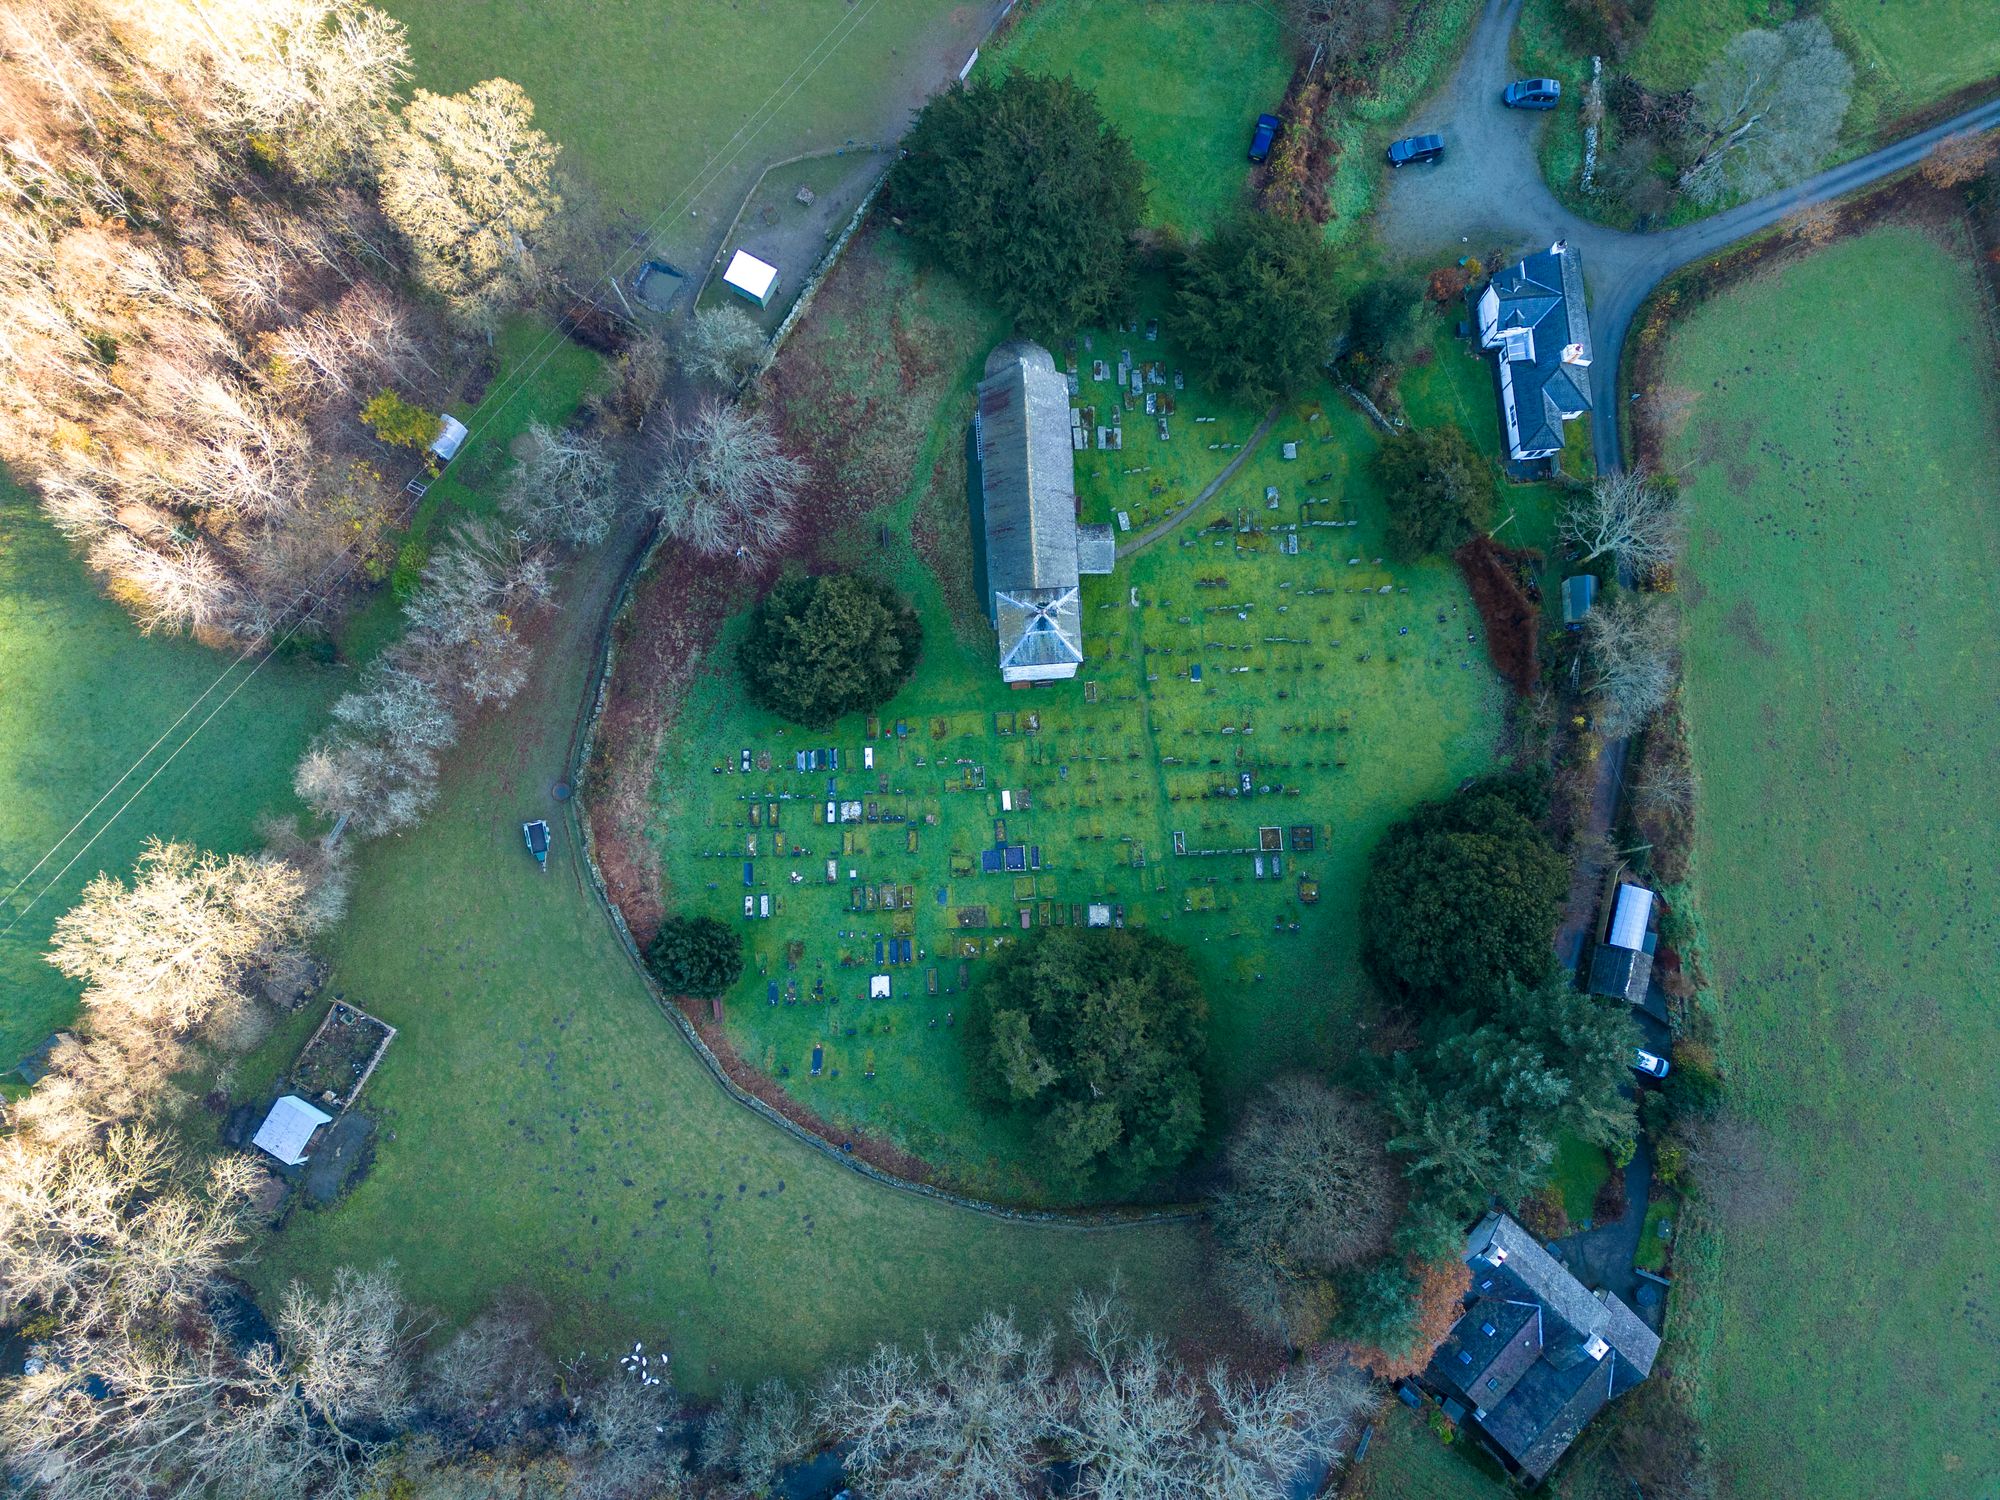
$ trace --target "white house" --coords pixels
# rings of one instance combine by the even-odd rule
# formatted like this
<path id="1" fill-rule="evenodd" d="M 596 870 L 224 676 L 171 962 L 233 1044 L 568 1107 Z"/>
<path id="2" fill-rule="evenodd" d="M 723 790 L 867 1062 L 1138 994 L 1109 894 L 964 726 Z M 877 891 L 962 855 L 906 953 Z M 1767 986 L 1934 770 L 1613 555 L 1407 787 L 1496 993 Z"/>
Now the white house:
<path id="1" fill-rule="evenodd" d="M 1591 410 L 1589 379 L 1592 349 L 1579 252 L 1560 241 L 1495 275 L 1476 304 L 1481 345 L 1495 353 L 1504 428 L 1510 455 L 1519 462 L 1555 456 L 1565 445 L 1563 424 Z"/>

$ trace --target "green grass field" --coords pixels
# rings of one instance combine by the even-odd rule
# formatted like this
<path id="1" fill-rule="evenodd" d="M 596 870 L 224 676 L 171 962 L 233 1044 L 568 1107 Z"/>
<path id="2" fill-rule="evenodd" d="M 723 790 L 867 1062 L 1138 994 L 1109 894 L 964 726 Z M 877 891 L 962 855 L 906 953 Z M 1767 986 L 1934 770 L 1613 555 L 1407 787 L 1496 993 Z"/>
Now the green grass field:
<path id="1" fill-rule="evenodd" d="M 827 319 L 856 319 L 828 367 L 873 372 L 892 343 L 960 361 L 915 472 L 932 476 L 869 522 L 855 560 L 889 576 L 919 604 L 927 650 L 913 684 L 881 711 L 811 733 L 787 727 L 742 698 L 731 656 L 740 620 L 719 641 L 667 740 L 655 795 L 653 834 L 672 903 L 741 924 L 750 967 L 726 1000 L 726 1034 L 736 1050 L 834 1125 L 886 1135 L 982 1193 L 1043 1199 L 1026 1130 L 971 1103 L 955 1008 L 983 958 L 1029 925 L 1068 925 L 1100 902 L 1189 946 L 1212 998 L 1213 1120 L 1224 1124 L 1248 1088 L 1285 1067 L 1327 1064 L 1352 1053 L 1359 1001 L 1357 906 L 1366 853 L 1389 820 L 1492 763 L 1502 696 L 1449 563 L 1385 564 L 1385 514 L 1366 461 L 1377 439 L 1335 392 L 1288 410 L 1229 486 L 1167 536 L 1083 588 L 1087 662 L 1075 680 L 1021 693 L 999 681 L 992 634 L 972 597 L 961 450 L 971 388 L 987 349 L 947 332 L 966 321 L 956 298 L 934 280 L 905 280 L 866 300 L 831 292 Z M 1078 403 L 1102 426 L 1118 407 L 1124 448 L 1077 455 L 1083 519 L 1113 523 L 1128 541 L 1196 495 L 1256 429 L 1261 413 L 1205 397 L 1170 341 L 1145 339 L 1164 293 L 1145 284 L 1134 331 L 1097 330 L 1077 342 Z M 872 544 L 878 522 L 894 538 L 927 527 L 957 544 L 929 557 Z M 1111 382 L 1125 352 L 1158 369 L 1143 398 Z M 896 399 L 852 374 L 853 395 L 878 414 Z M 839 769 L 796 770 L 799 751 L 839 751 Z M 868 999 L 870 976 L 889 975 L 890 998 Z M 1425 403 L 1444 419 L 1445 395 L 1426 387 Z"/>
<path id="2" fill-rule="evenodd" d="M 614 559 L 596 558 L 592 575 L 563 579 L 562 609 L 538 635 L 535 673 L 511 708 L 478 726 L 454 754 L 439 807 L 415 835 L 368 845 L 357 862 L 355 907 L 330 946 L 331 990 L 402 1028 L 358 1105 L 380 1126 L 373 1173 L 332 1209 L 295 1212 L 250 1272 L 267 1292 L 295 1276 L 324 1283 L 338 1266 L 393 1260 L 406 1293 L 452 1327 L 509 1289 L 529 1289 L 551 1307 L 550 1348 L 604 1352 L 633 1337 L 672 1349 L 678 1384 L 700 1393 L 723 1379 L 805 1374 L 886 1338 L 909 1339 L 1010 1304 L 1032 1319 L 1057 1311 L 1073 1287 L 1120 1271 L 1149 1319 L 1185 1296 L 1200 1274 L 1195 1240 L 1183 1227 L 1090 1232 L 1012 1225 L 896 1192 L 847 1171 L 726 1099 L 652 1001 L 585 884 L 572 830 L 549 791 L 562 776 Z M 258 1082 L 283 1068 L 318 1015 L 308 1012 L 274 1038 L 243 1075 Z M 520 822 L 548 816 L 557 831 L 549 874 L 541 875 L 521 847 Z"/>
<path id="3" fill-rule="evenodd" d="M 277 657 L 253 673 L 254 657 L 214 686 L 236 657 L 181 640 L 141 635 L 121 608 L 101 595 L 79 556 L 43 518 L 31 497 L 0 480 L 0 749 L 0 895 L 19 887 L 0 907 L 0 1016 L 0 1068 L 9 1067 L 25 1050 L 76 1013 L 78 987 L 43 961 L 53 924 L 100 870 L 125 875 L 146 837 L 180 838 L 227 852 L 252 846 L 259 814 L 296 811 L 290 790 L 291 770 L 346 676 L 295 656 Z M 177 756 L 175 747 L 214 710 L 215 716 Z M 136 761 L 137 772 L 111 790 Z"/>
<path id="4" fill-rule="evenodd" d="M 417 85 L 449 93 L 495 75 L 513 79 L 535 100 L 538 123 L 617 213 L 657 223 L 662 244 L 686 254 L 729 217 L 766 162 L 820 147 L 898 138 L 919 93 L 952 77 L 976 39 L 978 11 L 946 0 L 789 0 L 752 6 L 720 6 L 673 0 L 593 0 L 558 7 L 496 0 L 389 0 L 385 7 L 408 27 Z"/>
<path id="5" fill-rule="evenodd" d="M 1027 71 L 1069 77 L 1093 91 L 1110 122 L 1129 136 L 1147 172 L 1147 221 L 1197 236 L 1210 230 L 1246 199 L 1251 168 L 1245 156 L 1257 115 L 1278 110 L 1291 73 L 1291 51 L 1276 9 L 1249 3 L 1159 5 L 1145 0 L 1064 0 L 1030 8 L 1006 40 L 982 54 L 981 70 L 993 74 L 1015 65 Z"/>
<path id="6" fill-rule="evenodd" d="M 2000 1212 L 1991 1164 L 2000 1152 L 2000 1079 L 1991 1048 L 2000 759 L 1994 753 L 2000 558 L 2000 403 L 1994 398 L 1995 353 L 1966 251 L 1901 227 L 1881 229 L 1742 286 L 1695 310 L 1671 336 L 1663 378 L 1700 396 L 1691 426 L 1668 450 L 1693 502 L 1688 697 L 1702 796 L 1698 882 L 1734 1098 L 1774 1141 L 1778 1203 L 1764 1218 L 1676 1235 L 1678 1268 L 1696 1270 L 1709 1363 L 1702 1403 L 1730 1492 L 1777 1495 L 1988 1496 L 2000 1467 L 2000 1436 L 1964 1398 L 2000 1375 L 1991 1332 L 1990 1231 Z M 1881 328 L 1897 329 L 1895 359 L 1878 358 Z M 1832 1303 L 1863 1313 L 1828 1324 Z"/>
<path id="7" fill-rule="evenodd" d="M 1463 1437 L 1447 1445 L 1417 1415 L 1398 1401 L 1389 1401 L 1377 1415 L 1369 1451 L 1340 1492 L 1348 1500 L 1500 1500 L 1518 1493 L 1495 1465 Z"/>

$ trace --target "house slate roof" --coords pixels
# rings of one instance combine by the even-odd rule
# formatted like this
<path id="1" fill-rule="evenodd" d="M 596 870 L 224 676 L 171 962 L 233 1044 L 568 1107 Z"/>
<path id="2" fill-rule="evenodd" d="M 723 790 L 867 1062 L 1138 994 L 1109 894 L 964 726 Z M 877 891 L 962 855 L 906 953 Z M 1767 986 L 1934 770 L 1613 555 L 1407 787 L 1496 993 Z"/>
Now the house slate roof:
<path id="1" fill-rule="evenodd" d="M 1111 526 L 1105 523 L 1077 525 L 1078 570 L 1081 574 L 1092 575 L 1110 574 L 1114 570 L 1116 549 L 1115 535 Z"/>
<path id="2" fill-rule="evenodd" d="M 1524 1373 L 1543 1355 L 1541 1308 L 1533 1301 L 1486 1297 L 1472 1302 L 1433 1357 L 1439 1372 L 1466 1397 L 1471 1407 L 1491 1407 L 1504 1400 Z"/>
<path id="3" fill-rule="evenodd" d="M 1584 1286 L 1516 1221 L 1506 1214 L 1489 1213 L 1469 1236 L 1467 1257 L 1475 1295 L 1517 1295 L 1533 1300 L 1543 1308 L 1548 1322 L 1542 1339 L 1552 1356 L 1562 1356 L 1564 1344 L 1579 1345 L 1601 1329 L 1604 1309 Z M 1496 1286 L 1490 1290 L 1484 1283 L 1491 1278 Z"/>
<path id="4" fill-rule="evenodd" d="M 1516 445 L 1523 453 L 1563 447 L 1563 413 L 1592 410 L 1587 369 L 1593 355 L 1579 251 L 1558 243 L 1496 273 L 1489 285 L 1498 302 L 1494 329 L 1482 329 L 1482 340 L 1507 364 L 1514 391 L 1518 429 Z M 1577 359 L 1566 363 L 1563 351 L 1578 345 Z"/>
<path id="5" fill-rule="evenodd" d="M 1545 1361 L 1537 1362 L 1501 1404 L 1477 1420 L 1482 1431 L 1536 1481 L 1546 1476 L 1562 1453 L 1610 1398 L 1612 1358 L 1580 1363 L 1561 1370 Z"/>
<path id="6" fill-rule="evenodd" d="M 1428 1384 L 1464 1396 L 1481 1431 L 1529 1477 L 1539 1481 L 1602 1406 L 1647 1378 L 1657 1353 L 1660 1338 L 1615 1293 L 1588 1290 L 1516 1222 L 1503 1213 L 1487 1214 L 1468 1238 L 1467 1261 L 1473 1277 L 1466 1309 L 1425 1371 Z M 1470 1366 L 1458 1357 L 1462 1351 L 1474 1355 Z M 1532 1321 L 1523 1321 L 1523 1307 L 1532 1313 Z"/>
<path id="7" fill-rule="evenodd" d="M 1010 341 L 995 348 L 987 359 L 977 398 L 989 585 L 995 592 L 1074 587 L 1078 579 L 1077 535 L 1067 381 L 1046 349 L 1025 341 Z"/>

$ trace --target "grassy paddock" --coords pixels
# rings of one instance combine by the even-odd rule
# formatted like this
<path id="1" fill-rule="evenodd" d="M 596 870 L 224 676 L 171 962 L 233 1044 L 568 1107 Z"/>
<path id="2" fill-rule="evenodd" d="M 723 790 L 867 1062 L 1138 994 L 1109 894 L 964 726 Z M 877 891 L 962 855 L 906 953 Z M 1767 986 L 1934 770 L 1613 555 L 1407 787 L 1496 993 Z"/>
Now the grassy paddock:
<path id="1" fill-rule="evenodd" d="M 1245 158 L 1256 116 L 1279 108 L 1291 71 L 1291 49 L 1275 9 L 1252 3 L 1162 5 L 1144 0 L 1052 0 L 1029 9 L 1004 42 L 982 54 L 981 70 L 993 74 L 1010 67 L 1071 78 L 1094 92 L 1109 121 L 1130 137 L 1146 170 L 1148 222 L 1192 235 L 1207 233 L 1244 200 L 1251 168 Z"/>
<path id="2" fill-rule="evenodd" d="M 1775 1206 L 1759 1219 L 1676 1232 L 1677 1266 L 1697 1274 L 1705 1417 L 1732 1493 L 1909 1496 L 1983 1493 L 2000 1466 L 2000 1440 L 1961 1401 L 1997 1373 L 1985 1303 L 2000 1117 L 1990 1036 L 2000 763 L 1991 753 L 2000 680 L 1992 643 L 2000 627 L 1992 580 L 2000 570 L 2000 417 L 1978 289 L 1963 246 L 1891 226 L 1731 290 L 1696 310 L 1671 334 L 1660 379 L 1700 394 L 1693 420 L 1666 455 L 1684 474 L 1696 521 L 1689 561 L 1688 709 L 1703 794 L 1697 853 L 1708 950 L 1718 983 L 1725 1059 L 1738 1107 L 1770 1130 Z M 1816 1287 L 1835 1287 L 1869 1315 L 1830 1341 Z M 1898 358 L 1875 358 L 1873 330 L 1898 328 Z"/>
<path id="3" fill-rule="evenodd" d="M 512 707 L 477 726 L 452 756 L 439 807 L 415 836 L 371 843 L 358 859 L 355 908 L 334 939 L 330 989 L 401 1029 L 358 1104 L 379 1125 L 373 1173 L 332 1209 L 295 1212 L 251 1272 L 267 1293 L 294 1277 L 322 1285 L 338 1266 L 394 1260 L 402 1287 L 451 1329 L 497 1297 L 527 1293 L 547 1303 L 551 1349 L 605 1352 L 636 1337 L 672 1350 L 679 1385 L 703 1393 L 722 1380 L 804 1375 L 885 1338 L 910 1339 L 1010 1304 L 1032 1321 L 1057 1312 L 1073 1287 L 1121 1271 L 1148 1321 L 1161 1320 L 1201 1275 L 1194 1239 L 1183 1227 L 1093 1233 L 1017 1226 L 913 1198 L 855 1176 L 726 1099 L 648 996 L 585 883 L 572 834 L 549 790 L 562 775 L 613 560 L 594 557 L 586 574 L 563 579 L 562 608 L 538 637 L 534 675 Z M 318 1016 L 308 1012 L 271 1041 L 243 1076 L 265 1078 L 284 1067 Z M 549 817 L 557 843 L 545 876 L 522 849 L 521 820 Z"/>
<path id="4" fill-rule="evenodd" d="M 492 0 L 388 0 L 386 8 L 408 27 L 418 83 L 435 91 L 456 91 L 496 74 L 514 79 L 534 98 L 538 122 L 614 209 L 644 223 L 662 215 L 658 233 L 669 247 L 692 247 L 732 212 L 765 162 L 820 147 L 900 137 L 909 103 L 953 74 L 976 39 L 978 11 L 943 0 L 796 0 L 748 6 L 702 4 L 694 0 L 587 0 L 565 5 L 525 5 Z"/>
<path id="5" fill-rule="evenodd" d="M 70 827 L 227 668 L 234 657 L 178 639 L 141 636 L 123 610 L 100 594 L 77 555 L 43 518 L 30 496 L 0 480 L 0 737 L 0 894 L 15 886 Z M 252 846 L 260 813 L 296 811 L 290 788 L 291 770 L 347 674 L 283 654 L 245 680 L 246 664 L 211 694 L 0 911 L 0 928 L 16 922 L 0 946 L 0 1067 L 10 1066 L 31 1044 L 75 1015 L 78 988 L 43 961 L 53 924 L 99 870 L 125 875 L 147 835 L 184 839 L 225 852 Z M 23 917 L 18 916 L 135 791 L 138 798 Z M 176 746 L 242 680 L 242 688 L 185 750 L 168 762 Z"/>

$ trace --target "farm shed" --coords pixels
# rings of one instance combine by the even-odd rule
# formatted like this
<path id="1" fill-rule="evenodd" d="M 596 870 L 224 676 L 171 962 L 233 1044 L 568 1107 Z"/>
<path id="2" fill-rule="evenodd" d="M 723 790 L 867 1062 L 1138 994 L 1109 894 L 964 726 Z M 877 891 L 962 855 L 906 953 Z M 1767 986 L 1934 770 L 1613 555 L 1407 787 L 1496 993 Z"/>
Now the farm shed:
<path id="1" fill-rule="evenodd" d="M 979 589 L 999 637 L 999 664 L 1004 682 L 1037 682 L 1071 678 L 1083 659 L 1079 574 L 1111 572 L 1116 546 L 1107 527 L 1081 527 L 1077 523 L 1067 381 L 1046 349 L 1027 341 L 1009 341 L 989 354 L 977 396 L 968 487 L 975 536 L 985 543 L 977 556 Z"/>
<path id="2" fill-rule="evenodd" d="M 1605 935 L 1592 955 L 1588 988 L 1592 994 L 1623 999 L 1633 1004 L 1644 1004 L 1650 979 L 1655 938 L 1648 930 L 1655 899 L 1653 891 L 1635 884 L 1620 882 L 1612 889 Z"/>
<path id="3" fill-rule="evenodd" d="M 295 1095 L 284 1095 L 277 1099 L 253 1138 L 253 1144 L 287 1166 L 297 1166 L 304 1162 L 314 1136 L 320 1127 L 330 1123 L 333 1117 Z"/>
<path id="4" fill-rule="evenodd" d="M 778 268 L 739 248 L 734 254 L 724 274 L 724 282 L 732 291 L 761 307 L 767 307 L 775 294 L 779 278 Z"/>

